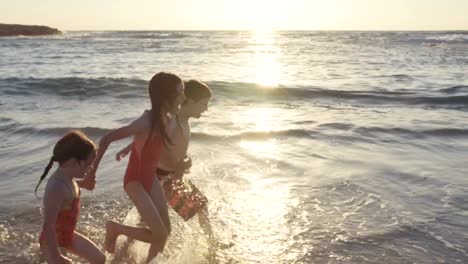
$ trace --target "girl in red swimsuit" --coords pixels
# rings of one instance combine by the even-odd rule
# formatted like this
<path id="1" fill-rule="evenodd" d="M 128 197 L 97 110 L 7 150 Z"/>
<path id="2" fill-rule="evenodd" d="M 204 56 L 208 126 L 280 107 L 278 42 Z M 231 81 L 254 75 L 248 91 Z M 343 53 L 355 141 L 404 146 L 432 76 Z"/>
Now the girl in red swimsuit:
<path id="1" fill-rule="evenodd" d="M 157 254 L 163 250 L 168 236 L 171 230 L 167 207 L 162 189 L 159 182 L 155 177 L 154 171 L 159 161 L 161 151 L 164 144 L 172 144 L 168 136 L 170 132 L 166 125 L 170 116 L 177 114 L 180 105 L 184 100 L 184 85 L 182 81 L 177 75 L 161 72 L 152 77 L 148 89 L 151 102 L 151 108 L 130 124 L 112 131 L 101 139 L 93 171 L 89 174 L 90 180 L 94 180 L 96 170 L 101 159 L 109 145 L 114 141 L 133 136 L 133 146 L 124 179 L 124 188 L 127 194 L 137 209 L 143 220 L 150 228 L 139 228 L 120 224 L 109 220 L 106 225 L 106 232 L 105 247 L 108 252 L 114 253 L 116 238 L 121 234 L 137 240 L 151 243 L 147 259 L 150 262 Z"/>
<path id="2" fill-rule="evenodd" d="M 59 140 L 55 146 L 53 151 L 53 155 L 50 160 L 36 187 L 36 192 L 40 184 L 47 175 L 54 162 L 58 162 L 59 166 L 48 181 L 45 191 L 44 198 L 44 221 L 42 230 L 39 240 L 41 250 L 45 258 L 48 263 L 71 263 L 70 260 L 62 255 L 59 249 L 60 248 L 77 255 L 85 259 L 91 263 L 105 263 L 106 259 L 104 255 L 92 241 L 75 231 L 80 209 L 80 187 L 92 190 L 95 182 L 88 180 L 77 181 L 73 178 L 83 178 L 96 156 L 96 151 L 94 143 L 82 133 L 77 131 L 72 131 Z"/>

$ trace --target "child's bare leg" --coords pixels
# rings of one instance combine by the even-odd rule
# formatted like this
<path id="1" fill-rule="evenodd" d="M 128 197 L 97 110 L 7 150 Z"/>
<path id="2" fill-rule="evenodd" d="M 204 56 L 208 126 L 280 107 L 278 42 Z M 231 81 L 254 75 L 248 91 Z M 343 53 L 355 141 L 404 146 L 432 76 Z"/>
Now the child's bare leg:
<path id="1" fill-rule="evenodd" d="M 74 234 L 72 246 L 70 252 L 76 255 L 85 259 L 92 264 L 104 264 L 106 260 L 105 256 L 93 242 L 76 231 Z"/>
<path id="2" fill-rule="evenodd" d="M 152 188 L 150 192 L 150 195 L 153 202 L 158 210 L 159 213 L 169 234 L 170 234 L 171 230 L 171 226 L 169 217 L 167 201 L 165 193 L 158 179 L 154 179 L 156 180 L 153 183 Z"/>
<path id="3" fill-rule="evenodd" d="M 128 195 L 137 209 L 143 220 L 148 226 L 151 233 L 151 244 L 148 255 L 148 261 L 152 260 L 158 253 L 162 251 L 162 247 L 167 239 L 169 233 L 159 212 L 150 195 L 146 191 L 141 183 L 137 182 L 130 182 L 124 187 Z M 136 236 L 143 234 L 135 231 L 140 228 L 135 228 L 133 229 L 127 229 L 127 231 L 130 231 L 129 237 L 134 237 L 132 238 L 138 239 Z"/>
<path id="4" fill-rule="evenodd" d="M 40 245 L 40 249 L 42 254 L 43 261 L 44 259 L 46 263 L 52 263 L 56 262 L 51 256 L 49 252 L 49 250 L 45 243 L 41 243 Z"/>
<path id="5" fill-rule="evenodd" d="M 116 240 L 119 235 L 124 235 L 131 238 L 148 243 L 151 243 L 152 239 L 152 234 L 150 229 L 144 228 L 140 228 L 129 226 L 117 223 L 113 221 L 108 221 L 106 224 L 106 228 L 105 249 L 110 253 L 115 253 L 115 244 Z"/>

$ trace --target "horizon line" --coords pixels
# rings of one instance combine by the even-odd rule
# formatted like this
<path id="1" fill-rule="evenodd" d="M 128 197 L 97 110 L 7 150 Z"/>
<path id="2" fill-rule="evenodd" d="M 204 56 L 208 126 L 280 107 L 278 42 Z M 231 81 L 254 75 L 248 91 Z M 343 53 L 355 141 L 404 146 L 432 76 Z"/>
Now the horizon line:
<path id="1" fill-rule="evenodd" d="M 269 32 L 300 31 L 324 31 L 347 32 L 436 32 L 447 31 L 460 32 L 467 31 L 468 33 L 468 29 L 273 29 L 269 30 L 255 29 L 64 29 L 56 28 L 62 31 L 123 31 L 184 31 L 188 32 L 205 31 L 241 31 L 265 31 Z"/>

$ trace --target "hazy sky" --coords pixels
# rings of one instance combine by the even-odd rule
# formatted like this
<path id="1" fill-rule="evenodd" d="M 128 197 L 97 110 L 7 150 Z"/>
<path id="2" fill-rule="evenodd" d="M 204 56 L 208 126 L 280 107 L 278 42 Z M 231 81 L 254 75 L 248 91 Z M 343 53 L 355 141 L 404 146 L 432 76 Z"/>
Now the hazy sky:
<path id="1" fill-rule="evenodd" d="M 423 30 L 468 29 L 468 0 L 0 0 L 0 23 L 37 24 L 52 26 L 64 30 L 104 30 L 108 29 L 123 30 L 218 30 L 245 29 L 322 30 Z"/>

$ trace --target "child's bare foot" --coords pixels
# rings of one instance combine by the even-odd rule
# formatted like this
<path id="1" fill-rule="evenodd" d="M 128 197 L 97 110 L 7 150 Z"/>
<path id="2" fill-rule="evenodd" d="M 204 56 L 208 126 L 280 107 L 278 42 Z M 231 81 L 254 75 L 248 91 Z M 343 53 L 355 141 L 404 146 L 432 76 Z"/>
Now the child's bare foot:
<path id="1" fill-rule="evenodd" d="M 118 234 L 116 231 L 116 227 L 117 223 L 112 221 L 108 221 L 106 224 L 106 229 L 105 244 L 105 248 L 107 252 L 111 253 L 115 253 L 115 247 L 116 241 Z"/>

